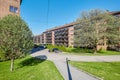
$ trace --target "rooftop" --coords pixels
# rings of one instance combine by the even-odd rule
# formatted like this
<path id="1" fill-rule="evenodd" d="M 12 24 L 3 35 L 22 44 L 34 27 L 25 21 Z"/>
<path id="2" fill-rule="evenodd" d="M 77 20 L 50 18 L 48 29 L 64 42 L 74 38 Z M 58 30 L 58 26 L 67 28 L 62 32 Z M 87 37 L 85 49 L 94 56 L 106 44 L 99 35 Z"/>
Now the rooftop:
<path id="1" fill-rule="evenodd" d="M 62 26 L 55 27 L 51 29 L 49 29 L 46 31 L 44 32 L 51 31 L 63 28 L 70 27 L 75 25 L 79 23 L 73 22 L 72 23 L 66 24 Z"/>
<path id="2" fill-rule="evenodd" d="M 115 15 L 116 15 L 120 14 L 120 11 L 112 11 L 114 12 L 110 12 L 110 14 Z"/>

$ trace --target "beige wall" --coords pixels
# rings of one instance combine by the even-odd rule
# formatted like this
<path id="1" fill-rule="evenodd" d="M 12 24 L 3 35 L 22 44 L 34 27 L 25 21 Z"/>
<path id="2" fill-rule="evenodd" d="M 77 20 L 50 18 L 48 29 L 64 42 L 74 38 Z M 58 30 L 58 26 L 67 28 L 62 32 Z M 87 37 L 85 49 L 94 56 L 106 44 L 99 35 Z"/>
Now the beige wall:
<path id="1" fill-rule="evenodd" d="M 40 44 L 42 44 L 42 35 L 40 35 Z"/>
<path id="2" fill-rule="evenodd" d="M 74 45 L 74 27 L 72 26 L 73 27 L 69 27 L 68 30 L 68 46 L 71 47 L 69 46 L 73 47 Z"/>
<path id="3" fill-rule="evenodd" d="M 20 0 L 0 0 L 0 16 L 1 18 L 9 14 L 14 14 L 19 16 L 20 14 Z M 18 8 L 18 13 L 14 13 L 9 11 L 9 7 L 12 6 L 13 6 Z"/>
<path id="4" fill-rule="evenodd" d="M 44 34 L 44 44 L 46 44 L 46 34 L 44 32 L 43 36 Z"/>
<path id="5" fill-rule="evenodd" d="M 52 45 L 54 45 L 55 44 L 54 39 L 54 31 L 52 31 Z"/>

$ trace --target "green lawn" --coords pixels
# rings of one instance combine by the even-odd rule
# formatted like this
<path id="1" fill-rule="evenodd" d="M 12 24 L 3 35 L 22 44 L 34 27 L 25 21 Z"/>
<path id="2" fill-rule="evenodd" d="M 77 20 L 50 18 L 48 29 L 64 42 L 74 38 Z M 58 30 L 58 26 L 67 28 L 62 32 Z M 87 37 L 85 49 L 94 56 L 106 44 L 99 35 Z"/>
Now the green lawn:
<path id="1" fill-rule="evenodd" d="M 120 55 L 120 52 L 107 50 L 108 51 L 103 50 L 99 51 L 95 54 L 92 53 L 95 52 L 91 49 L 87 49 L 77 48 L 66 48 L 66 54 L 80 55 L 90 55 L 92 56 L 96 55 L 94 56 L 99 55 L 97 56 L 101 55 L 99 56 L 106 55 Z"/>
<path id="2" fill-rule="evenodd" d="M 2 62 L 0 62 L 0 80 L 63 80 L 63 77 L 62 77 L 53 63 L 53 62 L 46 60 L 39 60 L 34 58 L 28 57 L 25 58 L 16 60 L 15 61 L 15 68 L 13 72 L 10 72 L 10 61 Z"/>
<path id="3" fill-rule="evenodd" d="M 120 80 L 120 62 L 79 62 L 71 61 L 70 64 L 78 68 L 88 72 L 101 78 L 104 80 Z"/>

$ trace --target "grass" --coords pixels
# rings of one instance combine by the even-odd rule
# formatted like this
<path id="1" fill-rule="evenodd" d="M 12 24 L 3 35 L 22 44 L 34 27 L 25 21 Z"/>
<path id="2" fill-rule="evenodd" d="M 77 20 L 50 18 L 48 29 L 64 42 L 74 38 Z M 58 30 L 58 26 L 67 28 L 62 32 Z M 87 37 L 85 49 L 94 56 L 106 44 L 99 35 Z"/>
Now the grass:
<path id="1" fill-rule="evenodd" d="M 59 73 L 57 69 L 53 63 L 53 62 L 46 60 L 40 60 L 33 58 L 29 57 L 25 57 L 27 58 L 19 59 L 15 60 L 15 68 L 13 72 L 10 72 L 10 61 L 0 62 L 0 80 L 63 80 L 63 78 L 60 73 Z"/>
<path id="2" fill-rule="evenodd" d="M 78 48 L 66 48 L 66 52 L 67 50 L 66 54 L 70 54 L 81 55 L 120 55 L 120 52 L 107 50 L 108 51 L 102 50 L 97 52 L 97 54 L 93 54 L 94 51 L 92 49 L 88 49 Z"/>
<path id="3" fill-rule="evenodd" d="M 76 67 L 83 70 L 88 72 L 101 78 L 104 80 L 120 80 L 120 62 L 74 62 L 72 61 L 69 63 Z"/>

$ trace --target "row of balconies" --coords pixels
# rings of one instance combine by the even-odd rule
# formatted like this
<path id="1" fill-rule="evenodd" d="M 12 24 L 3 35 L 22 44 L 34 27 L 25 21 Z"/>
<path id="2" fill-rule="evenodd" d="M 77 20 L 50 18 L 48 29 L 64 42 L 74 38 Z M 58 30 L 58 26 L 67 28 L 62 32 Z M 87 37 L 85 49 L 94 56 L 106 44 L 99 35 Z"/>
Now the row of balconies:
<path id="1" fill-rule="evenodd" d="M 61 32 L 53 34 L 56 36 L 59 35 L 67 35 L 69 33 L 67 32 Z"/>
<path id="2" fill-rule="evenodd" d="M 46 35 L 46 37 L 52 37 L 52 35 Z"/>
<path id="3" fill-rule="evenodd" d="M 55 30 L 54 32 L 66 31 L 68 30 L 68 28 L 64 28 L 64 29 Z"/>
<path id="4" fill-rule="evenodd" d="M 68 40 L 68 37 L 64 37 L 66 38 L 63 37 L 61 38 L 54 38 L 54 40 Z M 52 38 L 46 38 L 46 40 L 52 40 Z"/>
<path id="5" fill-rule="evenodd" d="M 67 42 L 69 41 L 67 40 L 54 40 L 56 41 Z"/>
<path id="6" fill-rule="evenodd" d="M 45 42 L 48 43 L 53 43 L 51 42 Z"/>
<path id="7" fill-rule="evenodd" d="M 68 37 L 63 37 L 59 36 L 61 37 L 55 37 L 55 39 L 63 39 Z"/>
<path id="8" fill-rule="evenodd" d="M 65 30 L 61 31 L 56 31 L 53 33 L 57 33 L 68 32 L 68 30 Z"/>
<path id="9" fill-rule="evenodd" d="M 54 39 L 55 42 L 68 42 L 68 39 Z M 48 41 L 52 42 L 52 39 L 46 39 L 46 41 Z"/>
<path id="10" fill-rule="evenodd" d="M 53 40 L 68 40 L 67 36 L 66 38 L 56 38 Z"/>
<path id="11" fill-rule="evenodd" d="M 52 34 L 46 34 L 46 38 L 48 36 L 52 36 Z"/>
<path id="12" fill-rule="evenodd" d="M 61 41 L 55 41 L 55 43 L 69 43 L 67 42 L 63 41 L 65 42 Z"/>
<path id="13" fill-rule="evenodd" d="M 46 34 L 52 34 L 51 30 L 50 32 L 46 32 Z"/>
<path id="14" fill-rule="evenodd" d="M 68 34 L 56 34 L 54 35 L 55 37 L 60 36 L 68 36 Z"/>
<path id="15" fill-rule="evenodd" d="M 52 37 L 46 37 L 46 41 L 48 39 L 52 39 Z"/>
<path id="16" fill-rule="evenodd" d="M 68 41 L 68 39 L 54 39 L 54 41 L 60 41 L 58 40 L 63 41 Z"/>
<path id="17" fill-rule="evenodd" d="M 56 30 L 55 31 L 55 32 L 58 31 L 68 30 L 68 28 L 64 28 Z"/>

